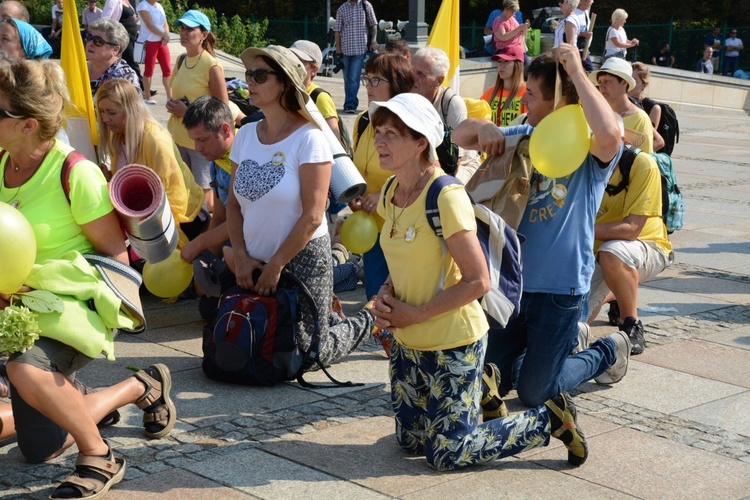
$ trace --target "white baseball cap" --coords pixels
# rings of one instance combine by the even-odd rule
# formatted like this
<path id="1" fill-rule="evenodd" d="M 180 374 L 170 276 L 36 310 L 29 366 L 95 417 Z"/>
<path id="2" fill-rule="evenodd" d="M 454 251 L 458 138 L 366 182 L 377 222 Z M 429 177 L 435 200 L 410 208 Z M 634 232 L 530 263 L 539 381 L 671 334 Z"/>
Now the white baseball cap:
<path id="1" fill-rule="evenodd" d="M 306 40 L 299 40 L 290 45 L 290 50 L 298 56 L 302 61 L 313 62 L 319 67 L 322 65 L 322 54 L 320 48 L 316 43 Z"/>
<path id="2" fill-rule="evenodd" d="M 414 93 L 401 93 L 384 102 L 374 102 L 370 104 L 369 111 L 371 117 L 379 107 L 385 107 L 391 111 L 410 129 L 426 137 L 430 145 L 429 159 L 432 164 L 437 160 L 435 150 L 442 142 L 444 137 L 444 128 L 442 120 L 431 102 L 421 95 Z"/>

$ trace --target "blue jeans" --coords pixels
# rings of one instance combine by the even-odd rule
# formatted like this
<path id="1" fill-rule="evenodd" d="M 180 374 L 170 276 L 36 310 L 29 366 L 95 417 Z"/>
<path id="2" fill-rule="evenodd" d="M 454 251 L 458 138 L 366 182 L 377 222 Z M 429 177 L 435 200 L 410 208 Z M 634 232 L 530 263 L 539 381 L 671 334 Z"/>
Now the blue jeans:
<path id="1" fill-rule="evenodd" d="M 359 89 L 365 54 L 348 56 L 344 55 L 342 59 L 343 65 L 343 73 L 345 88 L 345 94 L 344 109 L 357 109 L 359 103 L 357 95 Z"/>
<path id="2" fill-rule="evenodd" d="M 514 388 L 523 404 L 530 407 L 536 407 L 560 393 L 571 390 L 606 371 L 616 360 L 616 343 L 610 338 L 600 339 L 585 350 L 573 356 L 568 355 L 577 343 L 578 329 L 583 297 L 579 295 L 564 295 L 541 293 L 523 293 L 519 316 L 511 321 L 506 328 L 490 328 L 486 360 L 497 365 L 501 373 L 501 393 L 505 394 Z"/>
<path id="3" fill-rule="evenodd" d="M 385 282 L 389 274 L 388 267 L 378 238 L 374 246 L 367 252 L 363 254 L 364 280 L 367 301 L 372 295 L 377 295 L 380 288 Z"/>
<path id="4" fill-rule="evenodd" d="M 737 70 L 739 66 L 739 56 L 731 57 L 733 56 L 725 56 L 724 63 L 724 74 L 732 77 Z"/>

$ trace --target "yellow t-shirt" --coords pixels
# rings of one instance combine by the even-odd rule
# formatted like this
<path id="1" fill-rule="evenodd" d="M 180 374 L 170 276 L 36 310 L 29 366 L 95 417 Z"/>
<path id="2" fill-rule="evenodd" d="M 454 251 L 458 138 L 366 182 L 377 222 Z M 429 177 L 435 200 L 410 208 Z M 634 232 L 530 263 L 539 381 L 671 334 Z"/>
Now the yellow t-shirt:
<path id="1" fill-rule="evenodd" d="M 168 132 L 158 125 L 148 123 L 144 131 L 141 148 L 135 159 L 127 158 L 128 163 L 145 165 L 155 171 L 162 181 L 173 217 L 178 224 L 193 221 L 200 211 L 203 200 L 203 190 L 195 181 L 191 172 L 187 166 L 182 160 Z M 186 236 L 180 231 L 179 247 L 188 242 Z M 117 157 L 120 152 L 115 150 L 112 160 L 112 165 L 117 165 Z"/>
<path id="2" fill-rule="evenodd" d="M 623 118 L 624 127 L 644 135 L 645 140 L 638 148 L 647 153 L 654 153 L 653 142 L 653 126 L 648 115 L 643 110 L 639 109 L 636 113 Z"/>
<path id="3" fill-rule="evenodd" d="M 668 238 L 666 227 L 662 219 L 661 177 L 657 163 L 649 154 L 639 154 L 636 158 L 631 169 L 629 182 L 627 188 L 614 196 L 610 196 L 605 191 L 596 219 L 596 224 L 615 222 L 621 221 L 630 214 L 648 216 L 647 221 L 638 237 L 639 240 L 655 242 L 667 255 L 672 251 L 672 245 Z M 623 180 L 619 167 L 614 169 L 608 183 L 612 185 L 617 185 Z M 603 242 L 596 239 L 594 249 L 595 253 Z"/>
<path id="4" fill-rule="evenodd" d="M 425 212 L 425 205 L 428 188 L 437 177 L 445 174 L 438 168 L 417 199 L 402 211 L 390 202 L 399 181 L 394 181 L 386 195 L 386 207 L 378 203 L 378 213 L 386 218 L 380 240 L 394 286 L 396 298 L 413 306 L 422 306 L 436 297 L 441 275 L 445 272 L 444 288 L 446 289 L 459 281 L 461 277 L 459 268 L 449 253 L 443 251 L 443 243 L 428 224 Z M 485 315 L 478 301 L 472 301 L 466 305 L 433 317 L 422 323 L 394 330 L 396 341 L 409 348 L 429 351 L 449 349 L 467 345 L 480 339 L 489 329 Z M 462 185 L 452 185 L 444 187 L 437 201 L 445 239 L 462 230 L 477 231 L 473 207 Z M 408 243 L 404 237 L 408 228 L 413 228 L 414 236 Z M 395 229 L 393 239 L 389 236 L 395 220 Z"/>
<path id="5" fill-rule="evenodd" d="M 172 75 L 170 81 L 173 96 L 176 100 L 186 96 L 191 103 L 201 96 L 210 94 L 209 81 L 209 71 L 215 66 L 220 65 L 216 59 L 204 49 L 199 56 L 191 57 L 185 57 L 179 69 L 175 65 L 175 70 Z M 170 115 L 167 127 L 176 145 L 195 150 L 194 141 L 190 139 L 185 128 L 182 124 L 182 119 Z"/>
<path id="6" fill-rule="evenodd" d="M 511 102 L 506 109 L 502 109 L 506 101 L 510 94 L 510 90 L 501 89 L 495 97 L 490 100 L 495 85 L 490 87 L 482 94 L 481 99 L 489 103 L 492 114 L 491 120 L 498 126 L 508 126 L 521 114 L 527 112 L 526 106 L 521 104 L 521 99 L 526 92 L 526 84 L 522 83 Z M 500 110 L 500 114 L 498 116 L 498 110 Z"/>
<path id="7" fill-rule="evenodd" d="M 353 142 L 353 146 L 355 150 L 353 161 L 357 169 L 362 175 L 367 184 L 367 188 L 365 194 L 380 192 L 387 179 L 391 177 L 391 172 L 384 170 L 380 167 L 378 154 L 374 144 L 374 130 L 370 122 L 357 142 L 356 138 Z M 377 213 L 376 218 L 379 230 L 383 228 L 383 218 Z M 357 124 L 365 113 L 361 113 L 355 121 L 354 133 L 356 136 Z"/>
<path id="8" fill-rule="evenodd" d="M 55 144 L 43 161 L 36 173 L 25 183 L 17 188 L 10 188 L 0 185 L 0 201 L 16 205 L 31 224 L 36 238 L 37 246 L 36 264 L 41 264 L 53 259 L 58 259 L 71 250 L 75 250 L 83 254 L 93 252 L 93 246 L 83 233 L 80 226 L 91 222 L 107 214 L 113 210 L 106 181 L 100 169 L 92 162 L 85 160 L 76 163 L 70 172 L 70 204 L 66 198 L 61 181 L 61 167 L 66 157 L 74 149 L 56 140 Z M 0 166 L 0 173 L 3 179 L 8 158 L 7 153 Z"/>
<path id="9" fill-rule="evenodd" d="M 336 106 L 330 94 L 322 90 L 318 95 L 315 101 L 316 106 L 325 120 L 334 117 L 338 118 L 338 114 Z M 320 88 L 319 86 L 312 82 L 307 88 L 306 91 L 310 96 L 314 90 Z"/>

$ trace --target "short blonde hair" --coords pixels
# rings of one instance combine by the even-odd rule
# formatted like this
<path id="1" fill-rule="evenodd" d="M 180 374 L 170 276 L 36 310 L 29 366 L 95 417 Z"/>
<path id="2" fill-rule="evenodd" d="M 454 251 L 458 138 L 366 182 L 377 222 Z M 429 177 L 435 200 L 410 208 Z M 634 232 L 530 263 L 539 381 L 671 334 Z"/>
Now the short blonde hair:
<path id="1" fill-rule="evenodd" d="M 648 86 L 650 79 L 650 71 L 647 65 L 641 62 L 636 62 L 632 64 L 633 72 L 633 76 L 638 76 L 642 82 L 644 88 Z"/>
<path id="2" fill-rule="evenodd" d="M 520 10 L 520 6 L 518 0 L 503 0 L 502 6 L 503 10 L 507 9 L 511 9 L 514 13 Z"/>
<path id="3" fill-rule="evenodd" d="M 625 20 L 628 18 L 628 13 L 623 9 L 619 8 L 614 10 L 611 16 L 611 22 L 613 23 L 618 21 Z"/>

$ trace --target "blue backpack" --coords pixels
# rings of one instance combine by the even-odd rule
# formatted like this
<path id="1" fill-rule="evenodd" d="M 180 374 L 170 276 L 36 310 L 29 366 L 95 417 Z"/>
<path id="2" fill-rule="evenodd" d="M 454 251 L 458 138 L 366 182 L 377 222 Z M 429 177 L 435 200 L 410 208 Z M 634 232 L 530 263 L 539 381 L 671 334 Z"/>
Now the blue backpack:
<path id="1" fill-rule="evenodd" d="M 485 257 L 491 283 L 491 290 L 479 300 L 492 325 L 493 321 L 503 327 L 519 313 L 523 286 L 521 252 L 520 246 L 524 239 L 499 216 L 483 205 L 477 204 L 472 199 L 477 227 L 477 236 L 483 253 Z M 453 176 L 444 175 L 435 179 L 428 189 L 426 197 L 426 216 L 430 226 L 443 243 L 443 250 L 446 251 L 438 206 L 438 197 L 444 187 L 462 183 Z M 384 197 L 395 178 L 389 179 L 384 191 Z"/>
<path id="2" fill-rule="evenodd" d="M 662 203 L 662 218 L 669 234 L 681 229 L 684 223 L 685 206 L 682 195 L 676 181 L 671 157 L 665 153 L 651 153 L 650 155 L 656 162 L 659 168 L 661 179 Z M 621 182 L 616 186 L 608 184 L 605 190 L 611 197 L 615 195 L 628 187 L 631 168 L 637 155 L 643 152 L 639 149 L 634 149 L 626 146 L 618 163 L 622 178 Z"/>

